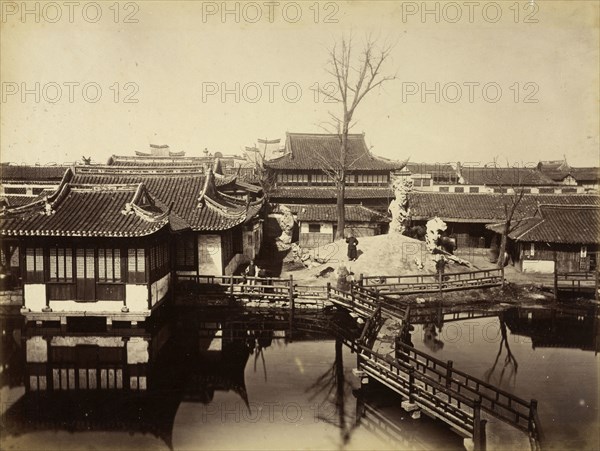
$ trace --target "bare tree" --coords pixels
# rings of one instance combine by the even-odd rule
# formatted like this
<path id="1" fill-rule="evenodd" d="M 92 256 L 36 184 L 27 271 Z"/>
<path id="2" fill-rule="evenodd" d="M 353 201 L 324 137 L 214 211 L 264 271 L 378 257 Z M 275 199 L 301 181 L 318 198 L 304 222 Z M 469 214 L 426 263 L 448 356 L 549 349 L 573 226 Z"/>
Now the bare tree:
<path id="1" fill-rule="evenodd" d="M 506 192 L 502 197 L 502 203 L 504 214 L 503 225 L 497 263 L 497 266 L 501 268 L 505 265 L 505 256 L 509 235 L 521 221 L 514 218 L 526 192 L 525 185 L 530 181 L 533 172 L 529 169 L 516 166 L 510 167 L 508 163 L 506 168 L 501 168 L 496 165 L 496 160 L 494 160 L 494 169 L 498 169 L 494 177 L 502 192 L 506 187 Z M 502 173 L 504 169 L 511 170 L 511 177 L 503 177 Z"/>
<path id="2" fill-rule="evenodd" d="M 331 121 L 324 122 L 329 128 L 333 128 L 339 139 L 339 158 L 330 159 L 324 158 L 319 158 L 321 168 L 333 182 L 336 190 L 337 206 L 337 226 L 336 239 L 343 238 L 345 225 L 345 211 L 344 207 L 346 174 L 355 161 L 349 161 L 348 148 L 348 134 L 353 125 L 353 120 L 355 112 L 367 94 L 387 81 L 397 79 L 396 75 L 382 75 L 383 67 L 390 55 L 394 45 L 386 43 L 379 45 L 378 40 L 367 36 L 362 48 L 355 56 L 352 35 L 348 38 L 342 37 L 340 42 L 336 42 L 329 50 L 329 56 L 326 71 L 333 79 L 333 85 L 329 82 L 316 90 L 324 96 L 326 102 L 339 103 L 343 106 L 340 116 L 328 111 Z M 335 89 L 327 89 L 328 86 Z"/>
<path id="3" fill-rule="evenodd" d="M 262 188 L 266 201 L 268 202 L 270 196 L 275 186 L 276 178 L 276 174 L 267 168 L 264 163 L 267 158 L 267 145 L 271 143 L 279 143 L 280 140 L 270 140 L 265 139 L 259 141 L 260 144 L 264 144 L 264 148 L 260 148 L 256 145 L 251 148 L 246 147 L 246 154 L 256 181 Z M 241 169 L 242 168 L 238 168 L 238 176 Z"/>

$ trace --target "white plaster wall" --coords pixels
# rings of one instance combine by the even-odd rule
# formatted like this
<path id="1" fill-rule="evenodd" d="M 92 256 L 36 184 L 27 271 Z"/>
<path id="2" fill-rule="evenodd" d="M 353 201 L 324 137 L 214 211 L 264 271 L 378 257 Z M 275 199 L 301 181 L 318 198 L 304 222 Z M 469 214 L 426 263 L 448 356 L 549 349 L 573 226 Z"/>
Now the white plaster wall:
<path id="1" fill-rule="evenodd" d="M 126 284 L 126 304 L 130 311 L 130 312 L 147 311 L 148 309 L 148 291 L 146 285 L 142 285 Z"/>
<path id="2" fill-rule="evenodd" d="M 29 363 L 40 363 L 47 362 L 48 358 L 48 345 L 47 341 L 40 336 L 36 336 L 29 338 L 26 342 L 26 361 Z"/>
<path id="3" fill-rule="evenodd" d="M 32 311 L 41 311 L 46 305 L 46 289 L 44 284 L 24 284 L 24 292 L 25 306 Z"/>
<path id="4" fill-rule="evenodd" d="M 84 311 L 93 312 L 120 312 L 123 305 L 123 301 L 103 301 L 87 302 L 65 301 L 61 300 L 59 301 L 50 301 L 49 305 L 53 312 L 80 312 Z"/>
<path id="5" fill-rule="evenodd" d="M 222 260 L 221 238 L 220 235 L 206 235 L 202 234 L 198 236 L 199 270 L 200 274 L 223 275 Z"/>
<path id="6" fill-rule="evenodd" d="M 333 234 L 333 223 L 322 223 L 321 226 L 321 233 L 328 233 Z"/>
<path id="7" fill-rule="evenodd" d="M 554 262 L 550 260 L 522 260 L 522 272 L 528 272 L 549 273 L 554 273 Z"/>
<path id="8" fill-rule="evenodd" d="M 253 230 L 245 230 L 242 232 L 243 252 L 246 257 L 250 259 L 254 259 L 256 255 L 255 251 L 254 234 Z"/>
<path id="9" fill-rule="evenodd" d="M 333 223 L 320 223 L 321 226 L 320 231 L 320 233 L 327 234 L 333 234 Z M 300 225 L 300 233 L 310 233 L 309 230 L 309 223 L 307 222 L 302 222 Z M 313 224 L 320 224 L 315 222 L 314 222 L 310 222 Z"/>
<path id="10" fill-rule="evenodd" d="M 167 293 L 169 289 L 171 278 L 171 274 L 169 273 L 160 279 L 156 281 L 151 285 L 152 301 L 152 307 L 158 302 L 164 298 Z"/>
<path id="11" fill-rule="evenodd" d="M 127 364 L 147 363 L 149 360 L 148 343 L 149 342 L 140 337 L 132 337 L 127 342 Z"/>
<path id="12" fill-rule="evenodd" d="M 78 345 L 94 345 L 102 347 L 124 347 L 125 343 L 121 337 L 112 337 L 90 336 L 53 336 L 50 342 L 52 346 L 70 347 L 74 347 Z"/>

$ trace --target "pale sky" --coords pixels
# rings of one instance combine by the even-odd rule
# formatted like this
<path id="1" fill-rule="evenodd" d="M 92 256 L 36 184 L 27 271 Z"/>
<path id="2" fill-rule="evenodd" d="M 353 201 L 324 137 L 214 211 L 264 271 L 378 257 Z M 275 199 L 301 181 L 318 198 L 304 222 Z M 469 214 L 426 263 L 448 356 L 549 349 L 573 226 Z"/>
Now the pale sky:
<path id="1" fill-rule="evenodd" d="M 0 40 L 1 118 L 0 150 L 2 161 L 34 163 L 71 162 L 90 155 L 95 162 L 105 162 L 111 154 L 132 155 L 135 150 L 146 150 L 149 143 L 168 144 L 174 150 L 200 156 L 203 149 L 235 154 L 258 138 L 283 138 L 289 132 L 324 132 L 318 125 L 328 119 L 328 110 L 338 114 L 341 106 L 316 99 L 311 87 L 332 81 L 324 70 L 329 46 L 344 33 L 352 31 L 358 48 L 368 32 L 397 42 L 385 71 L 399 77 L 373 92 L 357 110 L 355 132 L 365 132 L 367 141 L 376 155 L 412 161 L 490 163 L 496 156 L 503 162 L 530 164 L 542 159 L 560 159 L 564 154 L 572 165 L 599 165 L 599 1 L 521 1 L 477 2 L 471 11 L 465 2 L 426 2 L 432 13 L 422 16 L 423 2 L 281 2 L 275 7 L 266 2 L 227 2 L 231 13 L 222 17 L 223 2 L 138 1 L 117 3 L 107 2 L 51 3 L 30 2 L 23 17 L 23 2 L 1 2 Z M 422 98 L 423 87 L 431 92 Z"/>

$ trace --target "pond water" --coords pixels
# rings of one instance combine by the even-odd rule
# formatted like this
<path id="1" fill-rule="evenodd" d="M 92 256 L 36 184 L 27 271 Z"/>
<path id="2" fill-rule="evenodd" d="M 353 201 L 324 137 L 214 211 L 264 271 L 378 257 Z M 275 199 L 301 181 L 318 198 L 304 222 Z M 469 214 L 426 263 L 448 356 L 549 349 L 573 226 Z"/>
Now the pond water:
<path id="1" fill-rule="evenodd" d="M 356 334 L 359 330 L 352 319 L 344 314 L 298 313 L 291 320 L 287 312 L 212 310 L 173 311 L 139 329 L 114 324 L 111 331 L 73 322 L 66 327 L 23 327 L 18 315 L 2 315 L 2 449 L 105 449 L 109 448 L 148 449 L 463 449 L 463 441 L 443 424 L 423 416 L 413 421 L 400 407 L 400 397 L 373 383 L 362 390 L 352 372 L 357 358 L 330 331 L 332 322 Z M 559 314 L 544 310 L 531 311 L 512 309 L 497 317 L 417 324 L 412 335 L 413 345 L 442 359 L 453 359 L 455 367 L 491 381 L 520 396 L 539 399 L 541 420 L 548 438 L 555 448 L 594 449 L 598 444 L 597 362 L 598 319 L 594 312 Z M 506 324 L 506 342 L 502 341 L 501 324 Z M 508 348 L 513 357 L 504 365 Z"/>
<path id="2" fill-rule="evenodd" d="M 447 322 L 440 324 L 427 323 L 416 325 L 412 337 L 414 346 L 441 360 L 452 360 L 455 367 L 481 379 L 486 380 L 524 399 L 537 399 L 539 403 L 538 411 L 546 439 L 545 448 L 564 449 L 600 449 L 599 424 L 599 370 L 600 330 L 597 310 L 591 309 L 586 311 L 570 309 L 512 308 L 496 316 Z"/>

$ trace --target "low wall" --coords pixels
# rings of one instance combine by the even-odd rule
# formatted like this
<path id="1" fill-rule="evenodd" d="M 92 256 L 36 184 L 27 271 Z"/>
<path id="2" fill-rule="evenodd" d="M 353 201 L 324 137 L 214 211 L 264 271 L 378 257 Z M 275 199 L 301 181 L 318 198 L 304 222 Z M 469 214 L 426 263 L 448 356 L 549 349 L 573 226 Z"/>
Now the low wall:
<path id="1" fill-rule="evenodd" d="M 23 301 L 23 290 L 8 290 L 0 291 L 0 305 L 22 305 Z"/>

